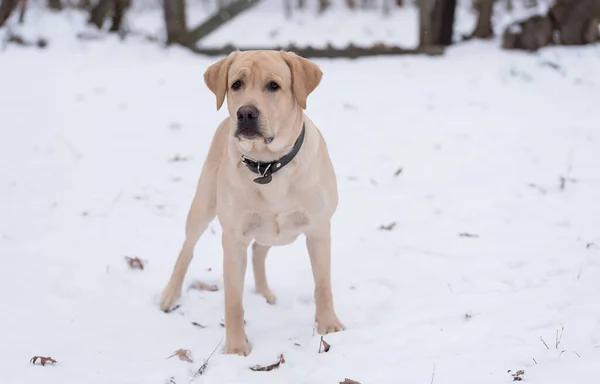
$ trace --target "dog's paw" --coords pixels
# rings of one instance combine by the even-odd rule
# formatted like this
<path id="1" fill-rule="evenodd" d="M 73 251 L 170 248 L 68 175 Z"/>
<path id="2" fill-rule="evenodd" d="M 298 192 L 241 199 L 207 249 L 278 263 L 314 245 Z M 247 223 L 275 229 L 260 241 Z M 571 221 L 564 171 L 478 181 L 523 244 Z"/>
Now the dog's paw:
<path id="1" fill-rule="evenodd" d="M 173 306 L 181 294 L 181 289 L 174 288 L 170 283 L 163 292 L 161 296 L 160 309 L 165 312 L 168 312 Z"/>
<path id="2" fill-rule="evenodd" d="M 264 289 L 257 292 L 261 295 L 266 299 L 267 303 L 272 305 L 276 304 L 276 297 L 270 289 Z"/>
<path id="3" fill-rule="evenodd" d="M 345 326 L 340 321 L 335 313 L 331 313 L 326 315 L 317 317 L 317 330 L 321 335 L 325 334 L 343 331 L 345 330 Z"/>
<path id="4" fill-rule="evenodd" d="M 226 344 L 223 353 L 226 354 L 236 354 L 240 356 L 247 356 L 251 351 L 251 347 L 246 338 L 241 338 L 237 340 L 226 340 Z"/>

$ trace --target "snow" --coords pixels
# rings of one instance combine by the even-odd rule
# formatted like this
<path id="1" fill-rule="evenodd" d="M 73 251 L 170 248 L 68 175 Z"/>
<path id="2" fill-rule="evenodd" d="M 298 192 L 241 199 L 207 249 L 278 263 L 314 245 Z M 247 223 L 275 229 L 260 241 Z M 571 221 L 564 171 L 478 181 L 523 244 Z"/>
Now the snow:
<path id="1" fill-rule="evenodd" d="M 500 51 L 498 42 L 472 42 L 451 48 L 445 57 L 403 57 L 356 60 L 317 60 L 326 76 L 308 100 L 308 114 L 323 132 L 338 176 L 340 204 L 333 221 L 333 285 L 336 310 L 348 330 L 324 336 L 332 351 L 319 354 L 319 335 L 314 334 L 313 282 L 304 242 L 273 249 L 267 262 L 269 283 L 279 298 L 275 307 L 254 293 L 250 267 L 246 278 L 245 303 L 248 334 L 254 350 L 247 358 L 223 355 L 218 348 L 204 375 L 193 379 L 193 383 L 338 383 L 346 377 L 365 383 L 511 383 L 511 373 L 525 369 L 524 382 L 541 384 L 595 383 L 600 372 L 600 307 L 597 302 L 600 285 L 600 149 L 598 96 L 600 51 L 599 47 L 553 48 L 531 54 Z M 166 50 L 140 38 L 78 41 L 74 38 L 83 17 L 75 12 L 67 23 L 60 15 L 41 14 L 22 32 L 50 38 L 48 50 L 9 46 L 0 55 L 0 267 L 0 383 L 166 383 L 186 383 L 224 337 L 222 292 L 185 291 L 178 310 L 167 315 L 158 309 L 158 298 L 169 277 L 182 241 L 185 218 L 209 142 L 226 109 L 214 111 L 214 97 L 203 84 L 202 73 L 216 59 L 197 56 L 177 48 Z M 216 220 L 200 240 L 185 285 L 198 279 L 222 286 L 220 228 Z M 251 12 L 215 34 L 214 42 L 250 31 Z M 249 366 L 274 363 L 282 352 L 287 362 L 271 372 L 252 372 Z M 193 364 L 167 357 L 180 347 L 192 350 Z M 129 269 L 123 256 L 137 256 L 148 262 L 143 271 Z M 52 356 L 59 363 L 42 367 L 28 363 L 33 355 Z M 348 20 L 334 35 L 356 37 Z M 411 36 L 405 25 L 396 24 L 395 36 Z M 307 28 L 305 41 L 320 41 L 315 30 Z M 565 327 L 557 348 L 556 332 Z M 397 223 L 389 232 L 379 226 Z M 188 161 L 170 161 L 178 155 Z"/>

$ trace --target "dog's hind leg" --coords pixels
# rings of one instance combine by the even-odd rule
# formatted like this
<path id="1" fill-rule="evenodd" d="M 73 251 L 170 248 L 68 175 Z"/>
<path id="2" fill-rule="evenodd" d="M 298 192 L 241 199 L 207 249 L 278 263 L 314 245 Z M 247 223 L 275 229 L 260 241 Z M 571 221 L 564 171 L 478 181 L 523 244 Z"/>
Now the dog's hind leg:
<path id="1" fill-rule="evenodd" d="M 269 246 L 264 246 L 254 242 L 252 246 L 252 260 L 256 291 L 263 296 L 269 304 L 275 304 L 276 300 L 275 296 L 269 288 L 266 276 L 266 267 L 265 263 L 267 254 L 271 247 Z"/>
<path id="2" fill-rule="evenodd" d="M 194 248 L 198 240 L 216 215 L 216 199 L 217 177 L 222 154 L 225 149 L 227 134 L 227 126 L 223 123 L 218 129 L 213 139 L 199 179 L 196 191 L 186 220 L 186 236 L 169 281 L 162 294 L 160 306 L 161 310 L 168 311 L 179 297 L 181 293 L 183 281 L 193 256 Z"/>

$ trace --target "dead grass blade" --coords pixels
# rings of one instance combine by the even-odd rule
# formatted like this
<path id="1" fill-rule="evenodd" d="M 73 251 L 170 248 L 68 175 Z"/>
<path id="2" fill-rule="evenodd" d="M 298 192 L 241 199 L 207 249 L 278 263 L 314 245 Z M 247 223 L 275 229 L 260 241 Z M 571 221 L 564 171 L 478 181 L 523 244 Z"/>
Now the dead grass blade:
<path id="1" fill-rule="evenodd" d="M 253 371 L 270 371 L 278 367 L 286 362 L 283 354 L 280 354 L 277 362 L 273 364 L 266 366 L 264 366 L 256 365 L 249 368 Z"/>
<path id="2" fill-rule="evenodd" d="M 210 360 L 221 344 L 223 339 L 222 338 L 215 348 L 195 373 L 193 377 L 191 378 L 190 383 L 198 376 L 199 376 L 203 375 L 207 368 Z"/>
<path id="3" fill-rule="evenodd" d="M 331 345 L 324 340 L 323 336 L 321 336 L 318 353 L 321 353 L 321 349 L 323 346 L 323 352 L 328 353 L 331 347 Z"/>

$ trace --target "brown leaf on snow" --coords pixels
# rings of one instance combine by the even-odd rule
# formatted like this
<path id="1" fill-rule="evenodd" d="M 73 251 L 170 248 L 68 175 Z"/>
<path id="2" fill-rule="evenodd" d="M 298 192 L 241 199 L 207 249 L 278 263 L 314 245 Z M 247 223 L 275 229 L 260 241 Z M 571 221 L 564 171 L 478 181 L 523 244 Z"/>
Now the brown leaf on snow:
<path id="1" fill-rule="evenodd" d="M 126 260 L 130 268 L 134 269 L 138 269 L 143 270 L 144 268 L 144 261 L 135 256 L 134 258 L 127 256 L 125 256 L 125 260 Z"/>
<path id="2" fill-rule="evenodd" d="M 190 358 L 191 351 L 186 349 L 180 349 L 176 351 L 173 354 L 167 358 L 168 359 L 177 355 L 180 360 L 190 362 L 188 363 L 193 363 L 193 361 L 191 357 Z"/>
<path id="3" fill-rule="evenodd" d="M 351 379 L 345 378 L 346 379 L 338 384 L 360 384 L 360 383 Z"/>
<path id="4" fill-rule="evenodd" d="M 46 366 L 44 365 L 48 362 L 55 364 L 58 362 L 56 360 L 50 357 L 35 356 L 31 358 L 30 361 L 32 364 L 36 364 L 36 361 L 39 359 L 42 366 Z"/>
<path id="5" fill-rule="evenodd" d="M 317 353 L 321 353 L 321 347 L 323 347 L 323 351 L 326 353 L 330 351 L 331 345 L 324 340 L 323 336 L 321 336 L 319 348 L 319 352 Z"/>
<path id="6" fill-rule="evenodd" d="M 279 359 L 276 363 L 266 366 L 264 366 L 256 365 L 249 368 L 253 371 L 270 371 L 274 369 L 279 367 L 280 365 L 285 363 L 285 359 L 283 354 L 280 354 Z"/>
<path id="7" fill-rule="evenodd" d="M 193 284 L 192 284 L 190 288 L 195 289 L 209 291 L 214 292 L 219 290 L 218 286 L 217 285 L 205 283 L 201 281 L 198 281 Z"/>
<path id="8" fill-rule="evenodd" d="M 525 373 L 525 371 L 523 370 L 518 370 L 516 373 L 512 374 L 513 380 L 514 381 L 522 381 L 523 379 L 523 377 L 522 377 Z"/>
<path id="9" fill-rule="evenodd" d="M 396 225 L 396 222 L 393 222 L 387 225 L 382 225 L 378 228 L 381 230 L 384 230 L 389 231 L 393 230 Z"/>

